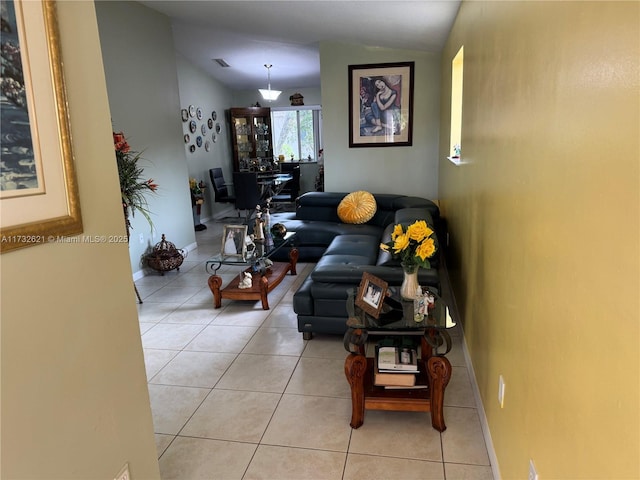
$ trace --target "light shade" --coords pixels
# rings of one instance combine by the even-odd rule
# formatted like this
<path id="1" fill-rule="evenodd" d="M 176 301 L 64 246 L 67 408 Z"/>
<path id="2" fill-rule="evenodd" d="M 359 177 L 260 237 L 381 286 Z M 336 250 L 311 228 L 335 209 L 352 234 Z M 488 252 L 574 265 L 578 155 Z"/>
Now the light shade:
<path id="1" fill-rule="evenodd" d="M 269 64 L 264 64 L 265 68 L 267 69 L 268 87 L 267 89 L 258 89 L 264 99 L 269 101 L 276 100 L 282 91 L 280 91 L 271 89 L 270 78 L 270 68 L 273 66 Z"/>
<path id="2" fill-rule="evenodd" d="M 262 95 L 263 99 L 270 101 L 275 100 L 278 98 L 281 93 L 281 91 L 268 89 L 259 89 L 260 94 Z"/>

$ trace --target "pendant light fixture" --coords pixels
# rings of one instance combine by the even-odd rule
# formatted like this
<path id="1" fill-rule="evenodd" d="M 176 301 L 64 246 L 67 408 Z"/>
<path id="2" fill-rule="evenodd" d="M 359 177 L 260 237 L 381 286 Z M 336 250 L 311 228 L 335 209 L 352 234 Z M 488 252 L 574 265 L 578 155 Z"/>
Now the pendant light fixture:
<path id="1" fill-rule="evenodd" d="M 270 69 L 272 66 L 270 63 L 269 65 L 265 64 L 264 67 L 267 68 L 268 76 L 268 89 L 258 89 L 263 98 L 264 99 L 269 101 L 276 100 L 281 93 L 281 91 L 271 89 L 270 78 Z"/>

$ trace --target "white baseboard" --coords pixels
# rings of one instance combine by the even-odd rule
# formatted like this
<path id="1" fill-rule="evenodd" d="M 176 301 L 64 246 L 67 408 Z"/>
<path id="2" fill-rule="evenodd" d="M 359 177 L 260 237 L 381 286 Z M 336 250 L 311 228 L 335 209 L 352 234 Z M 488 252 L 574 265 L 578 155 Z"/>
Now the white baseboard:
<path id="1" fill-rule="evenodd" d="M 475 401 L 488 454 L 491 465 L 494 480 L 501 480 L 497 457 L 493 444 L 491 435 L 485 411 L 477 382 L 473 365 L 467 345 L 457 304 L 451 285 L 448 273 L 445 267 L 446 277 L 445 281 L 449 284 L 449 291 L 451 292 L 453 305 L 450 306 L 453 317 L 461 327 L 462 333 L 462 348 L 471 383 Z"/>
<path id="2" fill-rule="evenodd" d="M 191 251 L 197 248 L 198 246 L 197 242 L 195 242 L 183 248 L 188 252 Z"/>
<path id="3" fill-rule="evenodd" d="M 467 348 L 466 339 L 463 332 L 463 340 L 462 345 L 464 355 L 471 381 L 476 404 L 485 442 L 492 470 L 494 480 L 501 480 L 497 457 L 494 448 L 491 435 L 489 428 L 487 419 L 483 404 L 469 352 Z"/>
<path id="4" fill-rule="evenodd" d="M 133 280 L 134 282 L 141 279 L 147 275 L 147 271 L 146 273 L 144 269 L 142 269 L 133 273 Z"/>

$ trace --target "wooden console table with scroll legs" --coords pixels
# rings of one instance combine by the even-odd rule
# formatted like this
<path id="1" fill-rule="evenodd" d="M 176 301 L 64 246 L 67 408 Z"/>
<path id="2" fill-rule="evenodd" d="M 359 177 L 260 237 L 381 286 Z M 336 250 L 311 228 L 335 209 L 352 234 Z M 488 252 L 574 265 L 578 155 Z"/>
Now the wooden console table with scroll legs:
<path id="1" fill-rule="evenodd" d="M 431 346 L 423 335 L 421 339 L 421 357 L 419 361 L 419 372 L 416 383 L 429 386 L 425 389 L 395 389 L 391 390 L 374 385 L 374 358 L 367 358 L 365 354 L 364 345 L 357 345 L 359 351 L 348 355 L 345 361 L 345 374 L 351 388 L 352 412 L 350 426 L 355 429 L 363 425 L 365 410 L 383 410 L 431 412 L 432 424 L 433 428 L 441 432 L 446 429 L 443 412 L 444 391 L 450 379 L 452 370 L 451 364 L 445 356 L 433 355 Z M 434 337 L 439 333 L 434 330 L 427 330 L 424 335 Z"/>

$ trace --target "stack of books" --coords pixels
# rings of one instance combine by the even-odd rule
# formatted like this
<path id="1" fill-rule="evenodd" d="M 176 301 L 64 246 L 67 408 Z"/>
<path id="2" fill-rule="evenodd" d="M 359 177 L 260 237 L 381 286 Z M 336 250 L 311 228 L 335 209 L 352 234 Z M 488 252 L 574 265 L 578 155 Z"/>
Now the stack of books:
<path id="1" fill-rule="evenodd" d="M 376 349 L 376 356 L 374 372 L 374 385 L 378 386 L 382 386 L 388 389 L 427 388 L 426 385 L 416 385 L 416 378 L 419 371 L 418 366 L 416 350 L 411 348 L 395 346 L 378 346 Z"/>

